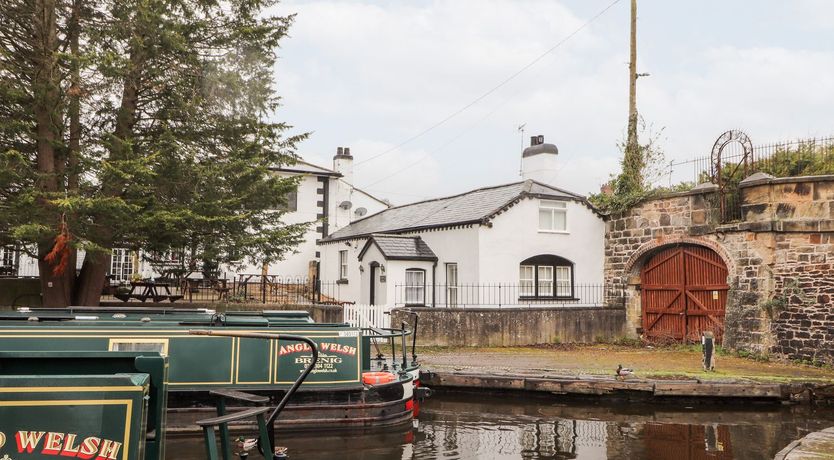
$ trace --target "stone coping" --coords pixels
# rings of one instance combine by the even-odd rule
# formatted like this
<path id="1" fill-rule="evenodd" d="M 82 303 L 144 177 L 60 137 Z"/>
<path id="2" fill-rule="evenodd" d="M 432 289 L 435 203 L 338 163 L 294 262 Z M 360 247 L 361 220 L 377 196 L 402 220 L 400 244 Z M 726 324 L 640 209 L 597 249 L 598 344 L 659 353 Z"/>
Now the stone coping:
<path id="1" fill-rule="evenodd" d="M 813 432 L 798 440 L 792 442 L 782 450 L 775 455 L 774 460 L 805 460 L 834 458 L 834 427 L 830 427 L 819 431 Z"/>
<path id="2" fill-rule="evenodd" d="M 747 182 L 743 181 L 739 184 L 739 188 L 746 188 L 759 185 L 780 184 L 798 183 L 807 182 L 829 182 L 834 181 L 834 175 L 818 175 L 814 176 L 805 176 L 783 177 L 778 178 L 770 177 L 754 180 Z"/>
<path id="3" fill-rule="evenodd" d="M 704 381 L 696 379 L 672 380 L 629 378 L 620 380 L 614 377 L 596 376 L 521 374 L 496 374 L 453 372 L 433 372 L 428 369 L 421 371 L 421 383 L 429 387 L 495 391 L 519 391 L 544 392 L 558 395 L 623 397 L 640 395 L 649 398 L 727 399 L 746 400 L 769 400 L 775 402 L 809 402 L 815 400 L 830 401 L 834 399 L 831 389 L 831 384 L 799 383 L 776 383 L 741 381 Z"/>

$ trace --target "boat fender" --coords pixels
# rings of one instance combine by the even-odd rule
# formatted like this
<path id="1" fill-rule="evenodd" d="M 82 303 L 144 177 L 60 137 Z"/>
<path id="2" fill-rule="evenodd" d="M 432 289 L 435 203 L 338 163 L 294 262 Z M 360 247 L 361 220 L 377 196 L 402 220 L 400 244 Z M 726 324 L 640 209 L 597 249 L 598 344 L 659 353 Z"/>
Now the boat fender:
<path id="1" fill-rule="evenodd" d="M 366 372 L 362 374 L 362 379 L 363 383 L 370 385 L 376 385 L 388 383 L 393 382 L 397 377 L 393 374 L 388 372 Z"/>

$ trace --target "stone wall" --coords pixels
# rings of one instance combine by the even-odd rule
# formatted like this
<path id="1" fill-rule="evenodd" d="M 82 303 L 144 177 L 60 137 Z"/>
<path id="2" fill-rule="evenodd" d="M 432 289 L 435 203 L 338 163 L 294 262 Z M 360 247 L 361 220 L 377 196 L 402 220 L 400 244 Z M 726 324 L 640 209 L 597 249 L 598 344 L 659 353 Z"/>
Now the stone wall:
<path id="1" fill-rule="evenodd" d="M 777 355 L 788 358 L 834 363 L 834 225 L 834 176 L 801 177 L 777 179 L 758 174 L 741 182 L 741 221 L 728 224 L 721 224 L 716 186 L 700 186 L 692 191 L 648 200 L 622 215 L 610 216 L 606 234 L 606 282 L 627 284 L 627 332 L 634 337 L 641 332 L 640 267 L 657 251 L 674 244 L 695 244 L 710 248 L 721 256 L 728 268 L 730 289 L 725 318 L 724 346 Z"/>
<path id="2" fill-rule="evenodd" d="M 406 311 L 415 311 L 419 313 L 418 334 L 418 346 L 491 347 L 521 346 L 550 343 L 590 343 L 601 340 L 612 340 L 624 337 L 625 312 L 623 308 L 578 307 L 570 308 L 543 307 L 502 309 L 492 308 L 445 308 L 416 307 L 405 309 L 392 310 L 391 324 L 400 324 L 402 320 L 412 324 L 412 317 Z"/>

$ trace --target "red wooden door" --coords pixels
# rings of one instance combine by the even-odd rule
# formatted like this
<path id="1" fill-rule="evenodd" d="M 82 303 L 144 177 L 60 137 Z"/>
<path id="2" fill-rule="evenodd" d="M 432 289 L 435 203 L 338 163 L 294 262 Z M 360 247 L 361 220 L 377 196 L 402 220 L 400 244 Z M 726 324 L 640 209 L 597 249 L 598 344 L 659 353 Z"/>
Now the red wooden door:
<path id="1" fill-rule="evenodd" d="M 720 341 L 723 334 L 724 315 L 728 291 L 726 266 L 718 254 L 708 248 L 697 246 L 676 246 L 662 250 L 649 259 L 641 270 L 642 318 L 644 333 L 647 338 L 657 340 L 698 341 L 703 331 L 711 331 L 715 334 L 716 340 Z"/>

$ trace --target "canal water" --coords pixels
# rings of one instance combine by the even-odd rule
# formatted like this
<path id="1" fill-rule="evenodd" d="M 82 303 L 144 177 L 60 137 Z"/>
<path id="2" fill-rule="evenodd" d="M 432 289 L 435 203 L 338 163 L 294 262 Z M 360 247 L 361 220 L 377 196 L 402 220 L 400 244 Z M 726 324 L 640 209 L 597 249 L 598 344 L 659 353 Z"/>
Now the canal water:
<path id="1" fill-rule="evenodd" d="M 442 393 L 434 396 L 424 404 L 415 426 L 364 433 L 346 433 L 286 434 L 280 437 L 279 444 L 289 447 L 290 458 L 295 460 L 328 459 L 641 459 L 770 459 L 790 442 L 812 432 L 834 425 L 834 409 L 825 407 L 762 405 L 649 404 L 626 402 L 569 402 L 559 398 L 455 393 Z M 174 438 L 168 441 L 167 459 L 204 459 L 201 439 Z"/>

